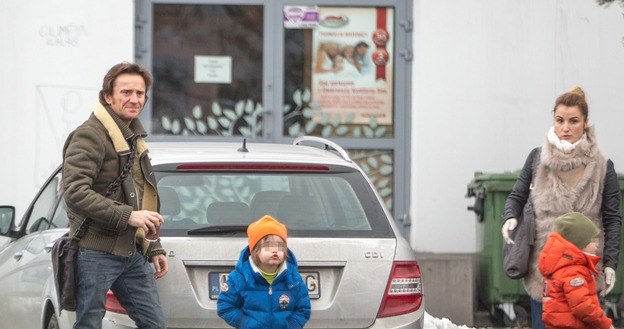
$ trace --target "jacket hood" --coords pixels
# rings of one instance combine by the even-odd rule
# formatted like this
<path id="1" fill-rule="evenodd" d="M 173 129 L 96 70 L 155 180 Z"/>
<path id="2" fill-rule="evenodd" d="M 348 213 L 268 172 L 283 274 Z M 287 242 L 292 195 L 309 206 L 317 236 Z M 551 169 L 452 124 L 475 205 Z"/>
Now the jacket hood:
<path id="1" fill-rule="evenodd" d="M 250 262 L 250 251 L 248 246 L 245 246 L 241 251 L 235 269 L 237 271 L 243 275 L 248 284 L 253 285 L 260 284 L 269 285 L 260 274 L 254 271 Z M 287 266 L 286 270 L 279 274 L 275 279 L 274 284 L 282 280 L 286 279 L 290 287 L 295 281 L 292 277 L 294 274 L 299 275 L 297 261 L 293 252 L 288 247 L 286 260 Z"/>
<path id="2" fill-rule="evenodd" d="M 593 273 L 597 273 L 596 264 L 600 261 L 600 257 L 585 253 L 573 244 L 563 238 L 560 234 L 553 232 L 548 238 L 545 245 L 540 254 L 539 259 L 539 271 L 546 277 L 551 275 L 561 268 L 573 265 L 578 265 L 587 266 Z"/>

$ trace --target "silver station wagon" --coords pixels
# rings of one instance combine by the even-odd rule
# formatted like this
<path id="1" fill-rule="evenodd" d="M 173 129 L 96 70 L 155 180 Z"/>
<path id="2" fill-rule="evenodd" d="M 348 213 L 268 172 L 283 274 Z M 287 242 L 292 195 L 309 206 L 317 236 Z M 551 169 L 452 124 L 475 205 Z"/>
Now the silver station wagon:
<path id="1" fill-rule="evenodd" d="M 150 143 L 150 154 L 158 183 L 161 205 L 160 211 L 165 220 L 161 229 L 161 239 L 170 263 L 169 273 L 157 282 L 168 328 L 229 328 L 217 315 L 216 308 L 221 285 L 236 263 L 240 250 L 247 245 L 246 228 L 248 224 L 268 213 L 288 225 L 288 244 L 299 260 L 299 270 L 308 288 L 313 312 L 305 328 L 422 328 L 425 310 L 420 270 L 413 251 L 395 226 L 391 216 L 368 178 L 341 147 L 330 141 L 316 137 L 299 137 L 291 145 L 242 143 Z M 14 219 L 14 207 L 0 206 L 0 322 L 14 328 L 71 328 L 75 314 L 66 310 L 59 313 L 52 277 L 50 251 L 53 241 L 66 232 L 68 227 L 59 168 L 44 185 L 21 220 Z M 135 328 L 133 323 L 110 291 L 103 328 Z"/>

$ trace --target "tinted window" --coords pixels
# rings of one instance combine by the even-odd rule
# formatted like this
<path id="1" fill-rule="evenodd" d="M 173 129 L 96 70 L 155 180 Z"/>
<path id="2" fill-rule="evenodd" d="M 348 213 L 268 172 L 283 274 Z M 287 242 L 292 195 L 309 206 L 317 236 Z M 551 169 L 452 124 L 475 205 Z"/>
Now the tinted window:
<path id="1" fill-rule="evenodd" d="M 263 72 L 264 18 L 262 5 L 161 4 L 156 2 L 153 6 L 153 28 L 152 33 L 154 78 L 152 124 L 153 133 L 165 135 L 251 136 L 252 131 L 260 131 L 261 121 L 252 114 L 262 110 Z"/>
<path id="2" fill-rule="evenodd" d="M 61 199 L 58 206 L 55 211 L 51 225 L 51 228 L 64 228 L 69 227 L 69 220 L 67 214 L 67 208 L 64 200 L 61 197 Z"/>
<path id="3" fill-rule="evenodd" d="M 384 212 L 371 188 L 359 172 L 345 173 L 273 173 L 269 174 L 247 173 L 203 173 L 197 172 L 157 173 L 159 194 L 161 199 L 161 213 L 165 218 L 162 236 L 185 234 L 182 230 L 214 225 L 246 225 L 266 214 L 273 216 L 286 224 L 293 236 L 340 236 L 389 237 L 393 236 Z"/>
<path id="4" fill-rule="evenodd" d="M 50 217 L 52 208 L 55 204 L 60 196 L 61 178 L 61 174 L 59 173 L 54 177 L 53 177 L 43 189 L 41 193 L 33 205 L 30 213 L 26 221 L 27 225 L 26 232 L 27 234 L 47 229 L 50 224 Z"/>

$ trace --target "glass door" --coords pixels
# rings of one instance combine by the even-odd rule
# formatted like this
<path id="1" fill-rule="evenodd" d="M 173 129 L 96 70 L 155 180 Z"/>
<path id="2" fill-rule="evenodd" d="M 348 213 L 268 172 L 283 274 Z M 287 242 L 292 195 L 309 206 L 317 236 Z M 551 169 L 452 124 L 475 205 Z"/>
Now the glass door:
<path id="1" fill-rule="evenodd" d="M 137 2 L 138 23 L 145 23 L 139 29 L 138 45 L 147 40 L 145 50 L 136 49 L 140 62 L 149 67 L 154 76 L 154 83 L 146 111 L 142 115 L 143 121 L 147 123 L 152 140 L 220 140 L 229 139 L 240 140 L 244 137 L 253 140 L 261 139 L 264 134 L 263 119 L 266 88 L 265 59 L 267 55 L 265 38 L 266 10 L 261 1 L 250 1 L 237 4 L 209 1 L 202 1 L 194 3 L 173 1 Z"/>
<path id="2" fill-rule="evenodd" d="M 411 53 L 412 9 L 410 0 L 242 0 L 234 2 L 219 0 L 150 0 L 136 1 L 137 23 L 137 60 L 152 70 L 155 80 L 150 99 L 142 116 L 152 140 L 175 141 L 243 141 L 289 143 L 300 135 L 312 135 L 330 139 L 345 148 L 368 175 L 405 235 L 409 230 L 408 208 L 410 175 L 411 103 Z"/>
<path id="3" fill-rule="evenodd" d="M 330 139 L 345 148 L 352 159 L 365 171 L 394 217 L 403 233 L 407 234 L 410 223 L 408 216 L 409 188 L 409 147 L 411 120 L 410 109 L 411 65 L 411 1 L 282 1 L 277 2 L 282 18 L 275 27 L 278 32 L 277 49 L 282 49 L 282 56 L 278 56 L 276 67 L 283 67 L 283 78 L 276 80 L 278 84 L 276 91 L 282 110 L 281 120 L 274 122 L 280 141 L 285 142 L 302 135 L 312 135 Z"/>

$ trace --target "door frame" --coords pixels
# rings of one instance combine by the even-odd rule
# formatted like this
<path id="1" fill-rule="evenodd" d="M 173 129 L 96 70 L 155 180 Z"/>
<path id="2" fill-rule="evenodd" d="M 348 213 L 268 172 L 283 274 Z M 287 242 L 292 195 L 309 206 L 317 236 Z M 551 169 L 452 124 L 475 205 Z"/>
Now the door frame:
<path id="1" fill-rule="evenodd" d="M 152 5 L 156 4 L 259 5 L 263 6 L 264 20 L 263 55 L 262 118 L 263 122 L 260 136 L 248 139 L 253 142 L 292 143 L 293 137 L 283 135 L 284 78 L 283 73 L 284 61 L 283 53 L 285 43 L 283 29 L 282 8 L 286 5 L 305 5 L 359 7 L 394 7 L 394 60 L 393 137 L 376 139 L 333 137 L 331 139 L 346 149 L 381 150 L 391 150 L 393 154 L 393 209 L 392 214 L 403 236 L 408 237 L 411 224 L 409 210 L 411 173 L 412 81 L 412 58 L 413 0 L 317 0 L 238 0 L 234 1 L 214 0 L 135 0 L 136 15 L 135 52 L 136 61 L 152 71 Z M 151 135 L 148 140 L 155 141 L 221 141 L 241 142 L 244 137 Z M 146 130 L 151 133 L 152 129 L 152 108 L 149 102 L 141 115 Z"/>

